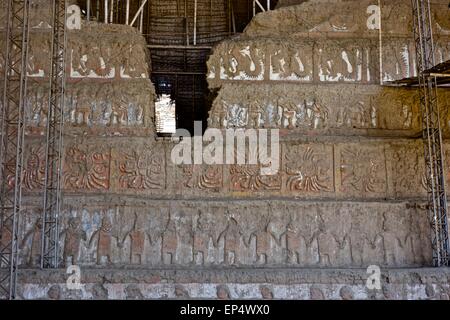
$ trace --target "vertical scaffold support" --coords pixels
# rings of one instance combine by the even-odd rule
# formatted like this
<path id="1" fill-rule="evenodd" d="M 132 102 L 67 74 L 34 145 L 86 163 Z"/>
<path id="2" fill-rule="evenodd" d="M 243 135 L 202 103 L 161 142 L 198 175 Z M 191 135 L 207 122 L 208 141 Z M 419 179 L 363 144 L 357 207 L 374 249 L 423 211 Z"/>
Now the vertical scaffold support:
<path id="1" fill-rule="evenodd" d="M 26 67 L 28 52 L 29 28 L 29 18 L 30 0 L 7 0 L 5 61 L 1 113 L 0 168 L 0 268 L 8 270 L 0 277 L 0 298 L 7 299 L 16 299 L 16 291 L 18 267 L 18 233 L 19 219 L 22 207 L 22 176 L 25 127 L 25 112 L 27 85 Z"/>
<path id="2" fill-rule="evenodd" d="M 447 216 L 448 211 L 446 194 L 442 142 L 442 135 L 437 95 L 437 83 L 436 78 L 431 76 L 427 71 L 435 66 L 435 61 L 430 0 L 412 0 L 414 27 L 414 34 L 416 49 L 417 70 L 419 82 L 420 100 L 423 122 L 423 133 L 427 182 L 429 219 L 431 225 L 432 235 L 433 263 L 435 267 L 448 266 L 449 260 L 448 225 Z"/>
<path id="3" fill-rule="evenodd" d="M 46 130 L 46 146 L 44 196 L 43 202 L 42 225 L 41 268 L 58 268 L 60 264 L 59 253 L 59 218 L 61 206 L 61 182 L 63 137 L 65 92 L 65 56 L 67 39 L 66 34 L 66 0 L 53 0 L 52 25 L 52 34 L 50 80 L 48 118 Z"/>

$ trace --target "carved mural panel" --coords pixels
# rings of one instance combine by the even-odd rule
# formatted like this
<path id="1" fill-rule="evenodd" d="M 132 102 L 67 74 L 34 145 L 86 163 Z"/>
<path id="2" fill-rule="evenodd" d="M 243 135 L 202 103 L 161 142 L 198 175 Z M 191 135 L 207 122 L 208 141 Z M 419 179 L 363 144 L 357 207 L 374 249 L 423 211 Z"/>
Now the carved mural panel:
<path id="1" fill-rule="evenodd" d="M 113 175 L 115 179 L 116 189 L 126 191 L 142 191 L 158 189 L 165 189 L 166 183 L 166 172 L 165 155 L 164 150 L 153 145 L 140 145 L 133 148 L 125 145 L 119 145 L 114 147 L 113 152 L 114 166 L 113 171 Z"/>
<path id="2" fill-rule="evenodd" d="M 309 86 L 299 87 L 291 84 L 254 86 L 229 84 L 221 89 L 209 114 L 209 126 L 216 128 L 275 128 L 302 131 L 338 130 L 343 133 L 359 129 L 390 130 L 396 130 L 408 132 L 420 130 L 421 122 L 419 100 L 416 90 L 399 88 L 391 88 L 363 85 Z M 439 89 L 439 101 L 446 120 L 450 119 L 446 110 L 448 92 Z M 448 128 L 450 121 L 446 121 L 444 128 Z M 237 89 L 242 94 L 236 95 Z"/>
<path id="3" fill-rule="evenodd" d="M 253 266 L 260 265 L 302 267 L 362 267 L 375 262 L 382 266 L 415 266 L 431 263 L 431 252 L 420 240 L 427 237 L 429 230 L 424 210 L 417 207 L 409 207 L 404 204 L 359 203 L 335 203 L 309 204 L 277 201 L 263 202 L 250 206 L 241 202 L 212 202 L 207 204 L 198 202 L 175 202 L 168 206 L 159 201 L 151 201 L 141 205 L 106 205 L 86 207 L 72 206 L 63 211 L 60 237 L 62 254 L 65 264 L 94 265 L 102 266 L 111 265 L 186 266 L 194 264 L 204 266 Z M 21 264 L 32 266 L 39 264 L 41 226 L 38 211 L 29 207 L 24 215 L 20 236 L 21 249 L 20 258 Z"/>
<path id="4" fill-rule="evenodd" d="M 340 190 L 345 193 L 352 194 L 357 194 L 363 197 L 378 195 L 384 195 L 387 190 L 387 184 L 386 175 L 387 175 L 384 150 L 382 146 L 365 147 L 353 145 L 343 146 L 340 147 L 339 153 L 340 161 L 339 165 L 340 173 Z"/>
<path id="5" fill-rule="evenodd" d="M 286 178 L 285 184 L 287 190 L 295 194 L 300 193 L 313 193 L 334 192 L 334 174 L 333 151 L 333 147 L 328 145 L 321 145 L 317 146 L 309 145 L 289 145 L 284 156 L 285 162 L 284 167 Z"/>
<path id="6" fill-rule="evenodd" d="M 111 152 L 110 147 L 103 145 L 103 146 L 88 144 L 72 143 L 66 147 L 64 165 L 64 177 L 63 175 L 64 186 L 67 190 L 71 190 L 75 191 L 79 190 L 88 191 L 101 191 L 108 190 L 110 186 L 110 174 Z"/>

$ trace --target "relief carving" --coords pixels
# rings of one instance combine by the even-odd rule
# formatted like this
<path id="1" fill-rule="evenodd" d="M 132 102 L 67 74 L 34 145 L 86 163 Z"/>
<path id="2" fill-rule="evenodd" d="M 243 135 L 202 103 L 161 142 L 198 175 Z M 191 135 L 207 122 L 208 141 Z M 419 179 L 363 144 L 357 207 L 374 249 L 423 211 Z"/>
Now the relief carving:
<path id="1" fill-rule="evenodd" d="M 118 156 L 119 186 L 120 189 L 134 189 L 138 190 L 157 189 L 164 189 L 165 185 L 165 163 L 164 154 L 159 153 L 158 150 L 148 146 L 144 146 L 143 151 L 133 150 L 127 151 L 121 148 Z"/>
<path id="2" fill-rule="evenodd" d="M 332 148 L 328 147 L 324 147 L 317 150 L 316 148 L 309 146 L 292 146 L 287 149 L 285 156 L 285 169 L 287 176 L 286 186 L 288 190 L 295 192 L 331 192 L 334 190 L 333 181 L 333 175 Z"/>
<path id="3" fill-rule="evenodd" d="M 231 179 L 230 177 L 231 189 L 234 191 L 269 191 L 280 190 L 282 182 L 280 174 L 272 175 L 261 175 L 260 168 L 258 165 L 230 165 L 230 171 Z"/>
<path id="4" fill-rule="evenodd" d="M 30 144 L 27 148 L 27 152 L 25 154 L 25 163 L 22 180 L 23 186 L 25 190 L 38 190 L 44 186 L 45 180 L 45 146 L 41 145 L 34 144 Z"/>
<path id="5" fill-rule="evenodd" d="M 386 174 L 385 161 L 382 149 L 374 148 L 365 148 L 345 147 L 341 150 L 341 162 L 340 166 L 341 176 L 341 183 L 342 191 L 356 191 L 363 194 L 378 193 L 382 193 L 386 191 Z"/>
<path id="6" fill-rule="evenodd" d="M 219 60 L 222 62 L 221 73 L 221 79 L 240 80 L 262 80 L 264 77 L 264 53 L 259 49 L 250 45 L 246 45 L 242 46 L 238 43 L 230 43 L 226 44 L 220 44 L 224 46 L 224 53 Z"/>
<path id="7" fill-rule="evenodd" d="M 414 191 L 419 194 L 423 194 L 426 189 L 426 180 L 424 160 L 422 147 L 409 145 L 396 148 L 393 155 L 393 173 L 395 177 L 394 182 L 394 186 L 395 190 L 398 195 L 407 195 Z"/>
<path id="8" fill-rule="evenodd" d="M 111 221 L 109 217 L 105 215 L 102 218 L 100 227 L 93 233 L 89 241 L 89 247 L 91 247 L 96 238 L 96 261 L 97 265 L 108 264 L 112 264 L 112 251 L 111 253 L 113 237 L 112 232 L 113 227 Z"/>
<path id="9" fill-rule="evenodd" d="M 63 262 L 65 266 L 72 265 L 77 265 L 78 263 L 81 241 L 87 241 L 87 233 L 83 229 L 81 217 L 71 217 L 68 221 L 66 229 L 64 229 L 60 236 L 61 239 L 64 235 L 64 241 Z"/>
<path id="10" fill-rule="evenodd" d="M 104 148 L 86 147 L 80 147 L 76 145 L 72 145 L 67 148 L 66 153 L 63 179 L 65 188 L 71 190 L 88 190 L 93 191 L 108 190 L 110 183 L 110 151 Z"/>

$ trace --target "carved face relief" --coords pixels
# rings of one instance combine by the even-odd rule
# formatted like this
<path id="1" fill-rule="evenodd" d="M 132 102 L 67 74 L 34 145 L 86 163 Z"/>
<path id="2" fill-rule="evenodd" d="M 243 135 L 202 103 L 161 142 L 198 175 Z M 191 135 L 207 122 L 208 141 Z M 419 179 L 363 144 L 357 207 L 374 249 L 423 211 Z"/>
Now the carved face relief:
<path id="1" fill-rule="evenodd" d="M 76 190 L 105 190 L 109 188 L 110 179 L 109 175 L 110 171 L 110 151 L 95 151 L 95 149 L 81 149 L 74 145 L 68 148 L 65 159 L 64 182 L 66 188 Z"/>
<path id="2" fill-rule="evenodd" d="M 363 194 L 378 193 L 386 192 L 386 172 L 384 156 L 382 150 L 377 148 L 361 148 L 357 149 L 352 147 L 346 147 L 341 150 L 341 181 L 342 191 L 356 191 Z"/>
<path id="3" fill-rule="evenodd" d="M 296 192 L 329 192 L 333 190 L 333 176 L 332 148 L 327 146 L 319 149 L 307 146 L 290 147 L 285 157 L 286 159 L 286 172 L 287 176 L 286 187 L 290 190 Z"/>

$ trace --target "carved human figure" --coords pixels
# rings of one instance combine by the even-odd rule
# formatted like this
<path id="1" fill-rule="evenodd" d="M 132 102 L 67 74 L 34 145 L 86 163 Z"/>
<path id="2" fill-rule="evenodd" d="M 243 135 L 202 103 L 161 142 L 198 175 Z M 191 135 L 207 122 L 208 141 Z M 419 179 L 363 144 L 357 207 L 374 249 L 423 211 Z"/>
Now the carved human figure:
<path id="1" fill-rule="evenodd" d="M 86 126 L 90 124 L 91 116 L 91 103 L 89 91 L 88 87 L 81 87 L 77 92 L 77 101 L 74 111 L 74 115 L 75 125 Z"/>
<path id="2" fill-rule="evenodd" d="M 369 265 L 378 265 L 384 258 L 384 253 L 383 238 L 380 233 L 381 229 L 382 219 L 381 215 L 377 211 L 370 208 L 365 209 L 360 206 L 355 206 L 351 216 L 350 240 L 351 250 L 352 264 L 358 267 L 366 267 Z"/>
<path id="3" fill-rule="evenodd" d="M 214 247 L 217 247 L 217 235 L 213 235 L 211 224 L 215 222 L 210 220 L 206 213 L 199 210 L 197 214 L 197 221 L 194 228 L 193 237 L 193 256 L 194 263 L 201 265 L 205 264 L 207 258 L 209 247 L 210 240 L 212 240 Z"/>
<path id="4" fill-rule="evenodd" d="M 282 109 L 281 116 L 281 124 L 282 128 L 294 129 L 296 125 L 296 110 L 297 108 L 294 102 L 289 99 L 285 98 L 282 98 L 278 100 L 278 107 Z"/>
<path id="5" fill-rule="evenodd" d="M 91 238 L 89 242 L 89 247 L 97 236 L 97 265 L 106 264 L 104 263 L 110 264 L 112 263 L 111 259 L 111 255 L 112 239 L 113 239 L 112 232 L 112 224 L 108 216 L 104 216 L 102 219 L 101 225 L 99 229 L 95 231 Z"/>
<path id="6" fill-rule="evenodd" d="M 87 233 L 83 230 L 82 225 L 81 217 L 71 217 L 68 222 L 67 228 L 61 233 L 61 237 L 65 236 L 64 242 L 64 246 L 63 259 L 66 266 L 71 265 L 77 265 L 80 246 L 82 240 L 87 242 Z"/>
<path id="7" fill-rule="evenodd" d="M 432 246 L 431 242 L 432 240 L 429 234 L 429 226 L 425 212 L 426 212 L 427 208 L 427 204 L 416 204 L 413 209 L 411 213 L 411 235 L 412 247 L 414 259 L 414 263 L 419 266 L 428 266 L 432 260 Z"/>
<path id="8" fill-rule="evenodd" d="M 262 116 L 263 112 L 264 112 L 260 102 L 256 99 L 251 97 L 248 97 L 251 101 L 249 105 L 249 117 L 248 115 L 249 120 L 247 124 L 247 127 L 252 128 L 258 128 L 260 127 L 260 123 Z"/>
<path id="9" fill-rule="evenodd" d="M 145 242 L 145 232 L 144 232 L 138 228 L 138 215 L 135 211 L 134 216 L 134 220 L 132 228 L 125 234 L 122 240 L 118 243 L 119 248 L 122 248 L 124 243 L 129 236 L 130 239 L 130 260 L 132 264 L 142 264 L 143 262 Z"/>
<path id="10" fill-rule="evenodd" d="M 176 258 L 176 254 L 178 245 L 178 236 L 176 227 L 175 222 L 172 218 L 170 218 L 163 233 L 162 238 L 162 259 L 163 263 L 169 265 L 174 263 Z"/>
<path id="11" fill-rule="evenodd" d="M 267 255 L 270 250 L 271 242 L 271 234 L 268 229 L 270 222 L 270 217 L 266 216 L 261 216 L 256 223 L 256 229 L 251 235 L 249 239 L 255 236 L 256 240 L 256 256 L 257 260 L 256 263 L 263 265 L 267 263 Z M 246 245 L 248 246 L 251 244 L 249 243 Z"/>
<path id="12" fill-rule="evenodd" d="M 320 266 L 325 267 L 335 266 L 335 263 L 337 259 L 338 244 L 335 238 L 330 229 L 331 226 L 327 224 L 327 222 L 321 217 L 319 221 L 319 231 L 317 239 L 318 240 L 319 258 L 319 262 Z"/>
<path id="13" fill-rule="evenodd" d="M 27 265 L 32 266 L 36 266 L 40 264 L 41 256 L 41 246 L 42 238 L 41 240 L 42 230 L 42 219 L 39 217 L 32 226 L 30 230 L 26 232 L 21 243 L 20 248 L 22 249 L 28 247 L 30 249 L 27 261 Z M 26 243 L 31 240 L 31 244 Z"/>
<path id="14" fill-rule="evenodd" d="M 384 240 L 385 258 L 385 264 L 389 266 L 403 266 L 409 263 L 413 263 L 414 261 L 412 246 L 412 240 L 410 232 L 410 219 L 402 212 L 385 212 L 383 215 L 383 231 L 382 235 Z"/>
<path id="15" fill-rule="evenodd" d="M 146 53 L 144 51 L 142 46 L 136 46 L 130 45 L 128 53 L 124 59 L 123 66 L 124 70 L 124 74 L 132 78 L 137 78 L 141 77 L 147 73 L 145 69 L 147 62 L 145 61 L 146 57 Z"/>
<path id="16" fill-rule="evenodd" d="M 219 238 L 224 237 L 224 263 L 228 265 L 234 265 L 238 264 L 238 254 L 240 246 L 241 235 L 242 235 L 237 221 L 233 217 L 229 216 L 228 219 L 228 223 L 227 227 L 221 234 Z"/>
<path id="17" fill-rule="evenodd" d="M 220 97 L 220 93 L 218 98 L 217 97 L 213 103 L 213 107 L 211 109 L 209 113 L 208 124 L 210 127 L 217 128 L 221 128 L 226 126 L 228 110 L 228 104 L 224 99 Z"/>
<path id="18" fill-rule="evenodd" d="M 293 264 L 298 264 L 302 266 L 307 266 L 315 264 L 319 260 L 318 255 L 318 243 L 317 245 L 318 230 L 313 215 L 302 213 L 301 220 L 299 214 L 293 212 L 290 216 L 289 222 L 284 233 L 286 243 L 287 255 L 287 262 Z"/>
<path id="19" fill-rule="evenodd" d="M 320 129 L 326 127 L 328 119 L 329 114 L 329 110 L 315 98 L 314 98 L 311 103 L 306 102 L 305 100 L 306 111 L 307 115 L 310 120 L 310 124 L 309 124 L 312 129 Z"/>
<path id="20" fill-rule="evenodd" d="M 44 90 L 40 88 L 36 88 L 31 100 L 31 107 L 32 113 L 31 120 L 35 123 L 37 127 L 45 127 L 47 122 L 48 112 L 48 97 Z"/>

